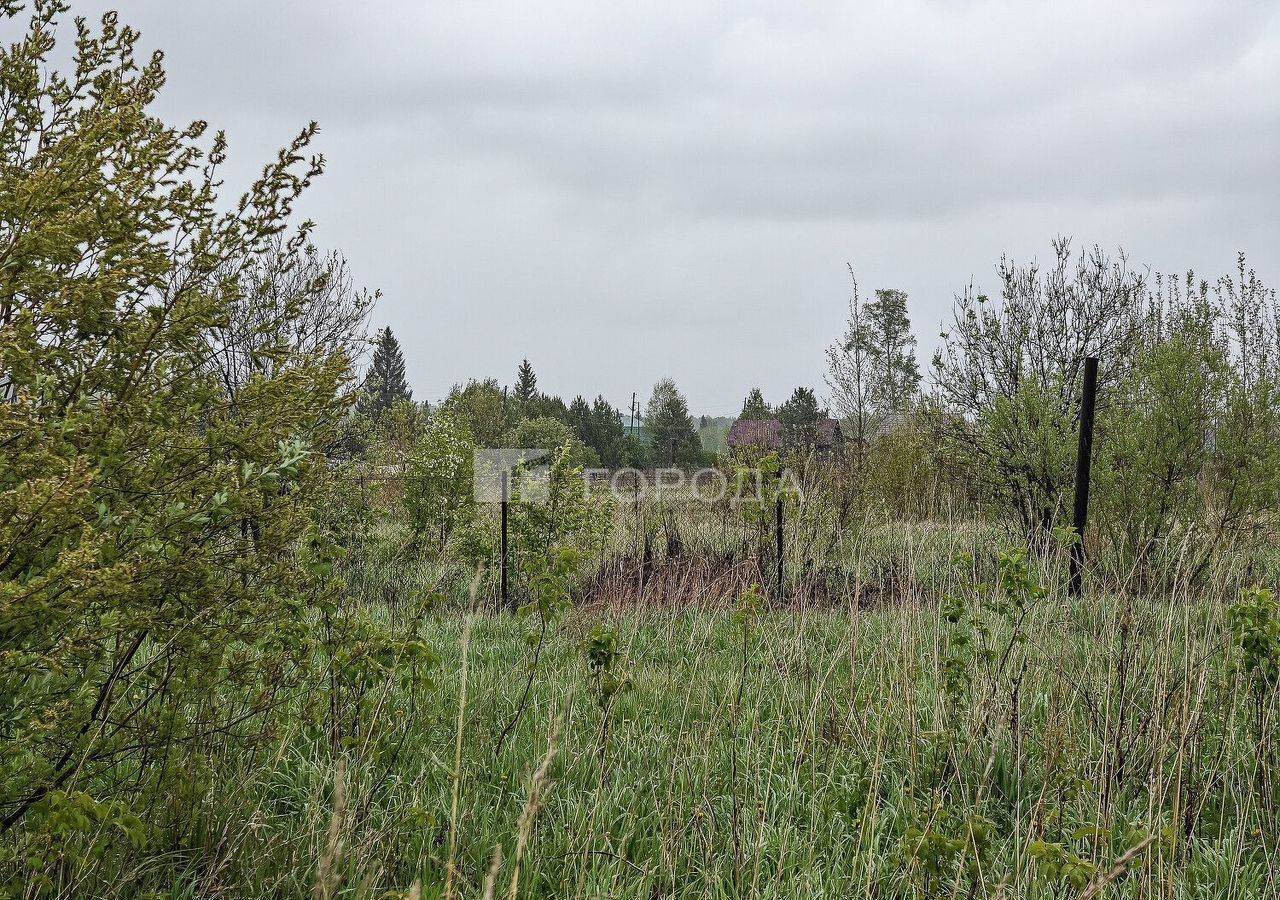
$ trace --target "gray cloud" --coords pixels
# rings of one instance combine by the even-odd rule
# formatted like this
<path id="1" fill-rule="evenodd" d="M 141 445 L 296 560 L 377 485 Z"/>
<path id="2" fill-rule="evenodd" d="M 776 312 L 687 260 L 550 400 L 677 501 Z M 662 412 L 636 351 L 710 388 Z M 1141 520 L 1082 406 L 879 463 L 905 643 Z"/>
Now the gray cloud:
<path id="1" fill-rule="evenodd" d="M 1270 282 L 1280 282 L 1276 204 L 1280 194 L 1280 8 L 1270 2 L 1116 4 L 1093 0 L 824 3 L 700 2 L 628 4 L 437 0 L 370 4 L 120 1 L 122 17 L 144 30 L 144 44 L 165 48 L 171 77 L 161 110 L 170 119 L 208 118 L 232 137 L 232 179 L 248 180 L 270 152 L 312 117 L 320 121 L 329 170 L 304 206 L 323 243 L 345 249 L 359 278 L 386 293 L 377 317 L 402 335 L 413 385 L 428 398 L 471 374 L 511 379 L 518 359 L 527 355 L 551 391 L 602 391 L 620 406 L 668 373 L 686 390 L 695 411 L 731 413 L 753 383 L 778 401 L 797 384 L 821 385 L 822 349 L 840 330 L 851 260 L 864 287 L 905 288 L 926 356 L 954 293 L 972 278 L 989 285 L 1000 253 L 1043 258 L 1055 233 L 1128 249 L 1135 261 L 1164 269 L 1227 270 L 1241 248 Z"/>

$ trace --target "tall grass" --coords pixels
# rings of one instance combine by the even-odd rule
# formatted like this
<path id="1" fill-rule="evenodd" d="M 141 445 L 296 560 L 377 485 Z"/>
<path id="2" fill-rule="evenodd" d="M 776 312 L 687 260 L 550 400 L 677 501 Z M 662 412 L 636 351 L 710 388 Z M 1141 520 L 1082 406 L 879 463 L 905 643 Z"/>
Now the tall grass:
<path id="1" fill-rule="evenodd" d="M 133 894 L 145 887 L 173 897 L 402 896 L 636 897 L 1154 897 L 1275 896 L 1278 890 L 1273 694 L 1256 710 L 1236 669 L 1237 655 L 1219 604 L 1185 596 L 1158 600 L 1105 595 L 1075 602 L 1054 592 L 1036 601 L 1018 627 L 995 616 L 985 645 L 1012 648 L 1004 664 L 973 655 L 970 681 L 958 703 L 946 689 L 956 632 L 935 601 L 907 593 L 870 608 L 774 609 L 748 625 L 725 609 L 590 608 L 573 612 L 552 635 L 513 738 L 495 748 L 523 686 L 527 622 L 510 617 L 441 612 L 425 626 L 424 637 L 442 657 L 431 703 L 410 709 L 393 687 L 370 730 L 400 739 L 339 747 L 304 731 L 281 734 L 273 756 L 226 759 L 225 782 L 205 798 L 195 845 L 152 854 L 141 869 L 112 873 L 108 882 L 67 884 L 66 894 Z M 606 732 L 580 641 L 602 622 L 616 630 L 628 688 L 609 706 Z M 946 587 L 960 591 L 969 576 L 961 572 Z"/>
<path id="2" fill-rule="evenodd" d="M 578 607 L 549 631 L 531 682 L 530 620 L 495 611 L 492 572 L 469 571 L 451 555 L 426 552 L 393 518 L 381 518 L 343 563 L 348 612 L 397 632 L 412 623 L 422 596 L 442 589 L 444 601 L 416 628 L 439 658 L 429 690 L 393 667 L 360 671 L 358 727 L 327 731 L 301 709 L 280 711 L 272 752 L 220 751 L 220 778 L 198 798 L 183 833 L 52 866 L 48 895 L 204 897 L 1092 897 L 1280 896 L 1276 691 L 1248 672 L 1225 612 L 1247 577 L 1276 571 L 1267 552 L 1221 560 L 1204 581 L 1152 593 L 1095 556 L 1091 593 L 1077 600 L 1062 593 L 1060 556 L 1025 563 L 1026 585 L 1047 587 L 1014 603 L 998 586 L 1011 570 L 999 551 L 1018 542 L 1005 526 L 970 515 L 907 523 L 873 511 L 833 524 L 827 506 L 791 509 L 786 602 L 779 599 L 752 528 L 731 509 L 677 504 L 619 508 L 575 587 Z M 583 646 L 602 627 L 617 638 L 616 672 L 628 686 L 603 704 Z M 770 601 L 759 615 L 734 614 L 735 601 L 759 581 Z"/>

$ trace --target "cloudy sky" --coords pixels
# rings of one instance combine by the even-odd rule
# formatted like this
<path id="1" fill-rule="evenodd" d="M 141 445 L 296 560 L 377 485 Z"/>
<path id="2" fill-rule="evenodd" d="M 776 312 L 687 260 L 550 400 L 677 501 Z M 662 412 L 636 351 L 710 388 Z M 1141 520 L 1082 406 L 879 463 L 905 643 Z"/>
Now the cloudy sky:
<path id="1" fill-rule="evenodd" d="M 999 255 L 1045 259 L 1055 234 L 1127 250 L 1137 264 L 1216 276 L 1244 249 L 1266 281 L 1280 283 L 1280 8 L 1274 0 L 1130 3 L 1095 0 L 873 0 L 869 2 L 565 2 L 561 0 L 403 0 L 272 2 L 268 0 L 76 2 L 90 16 L 111 5 L 143 32 L 145 46 L 165 49 L 170 83 L 159 112 L 172 121 L 204 118 L 229 132 L 236 188 L 308 120 L 317 119 L 329 168 L 301 209 L 318 223 L 318 243 L 344 250 L 358 280 L 385 293 L 374 320 L 400 335 L 417 397 L 434 400 L 466 377 L 493 376 L 510 383 L 521 356 L 531 358 L 544 390 L 605 395 L 621 408 L 668 374 L 685 390 L 694 413 L 731 414 L 754 383 L 775 403 L 800 384 L 822 388 L 823 350 L 842 329 L 852 262 L 864 291 L 889 286 L 905 289 L 926 360 L 955 293 L 971 280 L 991 287 Z"/>

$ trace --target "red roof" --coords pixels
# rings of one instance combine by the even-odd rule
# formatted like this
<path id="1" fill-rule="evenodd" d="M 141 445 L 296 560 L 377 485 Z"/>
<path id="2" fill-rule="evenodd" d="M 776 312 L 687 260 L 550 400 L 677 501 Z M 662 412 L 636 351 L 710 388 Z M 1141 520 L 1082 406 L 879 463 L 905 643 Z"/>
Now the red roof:
<path id="1" fill-rule="evenodd" d="M 738 419 L 732 424 L 727 437 L 727 442 L 730 447 L 753 447 L 774 449 L 782 447 L 782 425 L 778 419 L 751 420 Z"/>

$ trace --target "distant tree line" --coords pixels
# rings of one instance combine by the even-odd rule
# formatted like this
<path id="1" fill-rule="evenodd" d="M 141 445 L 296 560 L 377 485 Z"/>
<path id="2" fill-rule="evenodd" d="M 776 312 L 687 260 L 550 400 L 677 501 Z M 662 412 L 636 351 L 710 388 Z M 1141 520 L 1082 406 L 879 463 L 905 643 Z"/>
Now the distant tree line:
<path id="1" fill-rule="evenodd" d="M 600 394 L 590 401 L 581 393 L 567 403 L 562 397 L 541 391 L 531 362 L 524 358 L 517 368 L 512 387 L 501 386 L 497 379 L 475 379 L 453 387 L 438 409 L 456 420 L 476 447 L 533 447 L 550 450 L 570 445 L 575 461 L 584 466 L 610 468 L 701 464 L 708 461 L 687 402 L 671 378 L 662 379 L 654 386 L 652 396 L 638 417 L 637 429 L 631 434 L 621 413 Z M 352 422 L 353 429 L 398 434 L 397 447 L 412 444 L 411 431 L 421 428 L 432 410 L 414 402 L 406 380 L 403 353 L 390 327 L 377 332 L 373 354 Z"/>

